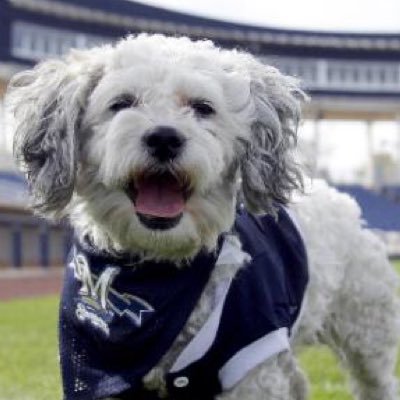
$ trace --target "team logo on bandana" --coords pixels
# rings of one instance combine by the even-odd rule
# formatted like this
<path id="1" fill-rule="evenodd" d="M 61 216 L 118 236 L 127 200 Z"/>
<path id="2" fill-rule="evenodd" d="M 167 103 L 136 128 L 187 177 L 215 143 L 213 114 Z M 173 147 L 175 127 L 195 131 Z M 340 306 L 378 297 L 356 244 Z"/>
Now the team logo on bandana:
<path id="1" fill-rule="evenodd" d="M 141 327 L 146 315 L 153 313 L 154 309 L 148 302 L 136 296 L 125 293 L 120 293 L 111 287 L 114 280 L 120 271 L 120 267 L 111 266 L 107 266 L 99 277 L 92 273 L 87 259 L 83 254 L 79 253 L 75 252 L 71 265 L 74 270 L 74 277 L 82 283 L 80 290 L 75 312 L 76 317 L 82 322 L 88 321 L 94 326 L 108 336 L 110 332 L 109 326 L 115 316 L 122 317 L 126 316 L 134 323 L 136 327 Z"/>

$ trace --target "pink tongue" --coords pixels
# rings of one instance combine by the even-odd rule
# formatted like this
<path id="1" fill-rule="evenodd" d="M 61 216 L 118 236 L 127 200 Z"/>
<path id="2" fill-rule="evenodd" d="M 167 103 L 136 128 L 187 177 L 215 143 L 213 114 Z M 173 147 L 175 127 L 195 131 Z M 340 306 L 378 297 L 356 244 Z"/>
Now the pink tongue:
<path id="1" fill-rule="evenodd" d="M 174 179 L 167 177 L 150 177 L 150 178 L 140 180 L 137 185 L 137 195 L 135 203 L 136 212 L 147 215 L 157 217 L 172 218 L 177 216 L 183 212 L 185 204 L 182 190 Z"/>

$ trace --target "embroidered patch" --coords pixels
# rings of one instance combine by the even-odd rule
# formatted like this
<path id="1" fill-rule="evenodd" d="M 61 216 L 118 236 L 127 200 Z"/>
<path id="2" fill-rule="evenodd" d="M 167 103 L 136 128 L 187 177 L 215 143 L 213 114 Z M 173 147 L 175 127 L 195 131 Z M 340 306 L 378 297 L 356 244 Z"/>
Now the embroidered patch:
<path id="1" fill-rule="evenodd" d="M 142 326 L 146 314 L 152 314 L 155 310 L 149 303 L 137 296 L 125 293 L 120 293 L 111 287 L 114 280 L 120 271 L 120 268 L 115 266 L 107 266 L 100 276 L 97 276 L 91 272 L 89 262 L 83 254 L 75 252 L 70 266 L 74 269 L 74 277 L 82 283 L 79 293 L 79 297 L 76 304 L 75 314 L 80 322 L 88 321 L 96 328 L 101 330 L 108 337 L 110 333 L 110 324 L 116 316 L 121 317 L 127 316 L 138 328 Z"/>

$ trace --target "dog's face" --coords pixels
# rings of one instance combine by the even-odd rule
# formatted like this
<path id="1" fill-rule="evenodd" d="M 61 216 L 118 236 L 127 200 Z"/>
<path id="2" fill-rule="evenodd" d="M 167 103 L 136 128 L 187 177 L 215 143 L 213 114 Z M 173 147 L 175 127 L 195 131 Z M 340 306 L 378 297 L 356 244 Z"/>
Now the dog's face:
<path id="1" fill-rule="evenodd" d="M 16 134 L 16 153 L 28 175 L 36 208 L 45 215 L 69 215 L 80 235 L 88 235 L 95 244 L 102 248 L 142 253 L 149 257 L 178 260 L 192 256 L 203 247 L 213 248 L 220 233 L 230 229 L 234 220 L 237 193 L 241 186 L 244 199 L 253 211 L 270 211 L 274 201 L 285 202 L 298 183 L 298 174 L 290 152 L 294 140 L 298 113 L 297 89 L 293 82 L 271 68 L 261 65 L 251 56 L 230 51 L 221 51 L 208 42 L 192 42 L 187 39 L 144 35 L 122 41 L 116 46 L 79 53 L 65 61 L 45 62 L 34 70 L 22 74 L 14 78 L 12 94 L 18 126 Z"/>

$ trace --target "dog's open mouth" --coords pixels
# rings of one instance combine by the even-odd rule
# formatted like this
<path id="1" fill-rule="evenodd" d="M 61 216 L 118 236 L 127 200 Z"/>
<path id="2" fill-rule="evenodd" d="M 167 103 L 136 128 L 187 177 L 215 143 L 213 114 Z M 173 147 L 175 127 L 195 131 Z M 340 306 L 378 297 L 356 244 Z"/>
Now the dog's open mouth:
<path id="1" fill-rule="evenodd" d="M 153 174 L 142 174 L 130 181 L 127 187 L 126 191 L 135 206 L 135 210 L 141 222 L 150 229 L 169 229 L 177 225 L 181 218 L 185 209 L 186 202 L 190 195 L 190 191 L 187 178 L 182 175 L 165 172 Z"/>

